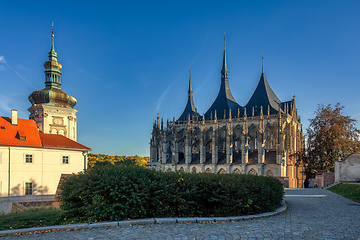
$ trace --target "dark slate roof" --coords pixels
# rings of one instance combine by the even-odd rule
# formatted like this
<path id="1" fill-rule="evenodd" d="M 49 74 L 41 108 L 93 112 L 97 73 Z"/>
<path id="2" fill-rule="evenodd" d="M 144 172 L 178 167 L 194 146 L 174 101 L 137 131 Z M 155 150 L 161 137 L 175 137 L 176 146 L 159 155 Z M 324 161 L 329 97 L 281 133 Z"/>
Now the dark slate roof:
<path id="1" fill-rule="evenodd" d="M 232 112 L 232 117 L 238 116 L 237 115 L 238 109 L 242 110 L 243 108 L 236 101 L 232 95 L 231 91 L 230 90 L 229 84 L 227 80 L 222 80 L 221 83 L 220 89 L 217 97 L 211 106 L 207 111 L 205 114 L 205 119 L 207 120 L 214 119 L 215 113 L 216 110 L 217 114 L 217 119 L 224 119 L 224 111 L 226 113 L 226 117 L 225 118 L 228 118 L 230 108 Z"/>
<path id="2" fill-rule="evenodd" d="M 192 96 L 190 97 L 189 95 L 188 100 L 186 106 L 182 114 L 181 115 L 178 119 L 178 121 L 184 121 L 188 120 L 188 117 L 190 113 L 190 118 L 192 121 L 193 117 L 199 117 L 199 114 L 197 112 Z"/>
<path id="3" fill-rule="evenodd" d="M 253 106 L 254 108 L 254 115 L 259 117 L 261 109 L 260 111 L 262 105 L 263 109 L 263 115 L 267 115 L 268 110 L 268 106 L 270 106 L 270 114 L 277 114 L 279 110 L 280 109 L 279 104 L 281 105 L 282 103 L 273 91 L 269 85 L 267 81 L 264 73 L 262 73 L 258 84 L 250 100 L 249 101 L 246 105 L 247 115 L 251 117 Z"/>

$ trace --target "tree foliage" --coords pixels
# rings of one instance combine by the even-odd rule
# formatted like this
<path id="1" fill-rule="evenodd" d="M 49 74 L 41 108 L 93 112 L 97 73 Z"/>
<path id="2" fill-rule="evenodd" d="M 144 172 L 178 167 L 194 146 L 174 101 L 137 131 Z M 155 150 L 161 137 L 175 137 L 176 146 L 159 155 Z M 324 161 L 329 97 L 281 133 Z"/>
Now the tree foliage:
<path id="1" fill-rule="evenodd" d="M 360 144 L 359 137 L 360 132 L 356 127 L 356 120 L 344 115 L 343 111 L 344 107 L 338 102 L 333 108 L 330 104 L 325 106 L 321 104 L 315 112 L 315 117 L 310 120 L 310 124 L 307 130 L 307 140 L 306 153 L 304 159 L 306 170 L 306 174 L 308 177 L 312 176 L 317 172 L 321 170 L 325 170 L 328 172 L 334 172 L 334 165 L 335 161 L 342 159 L 349 154 L 360 150 Z"/>
<path id="2" fill-rule="evenodd" d="M 150 158 L 148 157 L 141 157 L 136 155 L 134 156 L 111 156 L 103 154 L 89 154 L 88 157 L 88 168 L 92 168 L 96 165 L 99 164 L 113 164 L 118 163 L 129 166 L 135 165 L 136 166 L 143 167 L 145 168 L 150 160 Z"/>

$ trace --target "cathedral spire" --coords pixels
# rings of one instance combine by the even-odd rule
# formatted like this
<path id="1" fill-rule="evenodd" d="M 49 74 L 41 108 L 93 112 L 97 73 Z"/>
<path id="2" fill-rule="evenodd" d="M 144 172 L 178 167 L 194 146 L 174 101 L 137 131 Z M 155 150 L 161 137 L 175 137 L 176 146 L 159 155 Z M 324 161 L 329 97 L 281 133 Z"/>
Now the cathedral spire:
<path id="1" fill-rule="evenodd" d="M 221 73 L 221 80 L 224 81 L 228 80 L 228 71 L 227 67 L 226 52 L 226 35 L 224 32 L 224 48 L 223 59 L 223 63 Z"/>
<path id="2" fill-rule="evenodd" d="M 188 96 L 189 98 L 193 98 L 193 94 L 191 80 L 191 68 L 190 66 L 189 73 L 189 85 Z"/>
<path id="3" fill-rule="evenodd" d="M 187 103 L 183 112 L 179 118 L 178 121 L 185 121 L 188 119 L 188 115 L 190 115 L 192 120 L 193 117 L 199 117 L 199 115 L 195 106 L 193 98 L 192 84 L 191 81 L 191 67 L 189 70 L 189 84 L 188 95 L 188 99 Z"/>
<path id="4" fill-rule="evenodd" d="M 211 113 L 215 111 L 216 110 L 218 114 L 218 119 L 227 119 L 226 114 L 222 115 L 223 111 L 229 112 L 229 109 L 233 110 L 233 114 L 238 108 L 242 109 L 242 107 L 237 103 L 232 94 L 229 86 L 228 75 L 227 63 L 226 56 L 226 38 L 224 35 L 224 45 L 223 62 L 221 72 L 221 82 L 219 92 L 217 97 L 211 106 L 207 111 L 205 114 L 205 118 L 208 120 L 212 119 L 211 118 Z M 231 116 L 235 118 L 235 115 Z"/>
<path id="5" fill-rule="evenodd" d="M 262 72 L 264 75 L 264 57 L 262 57 Z"/>

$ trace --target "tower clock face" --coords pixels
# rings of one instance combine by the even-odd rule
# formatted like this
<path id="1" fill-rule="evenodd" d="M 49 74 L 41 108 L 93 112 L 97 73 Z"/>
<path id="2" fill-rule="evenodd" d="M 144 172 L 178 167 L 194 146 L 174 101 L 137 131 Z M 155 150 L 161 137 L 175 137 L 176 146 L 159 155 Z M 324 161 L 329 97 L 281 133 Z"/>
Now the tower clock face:
<path id="1" fill-rule="evenodd" d="M 53 122 L 54 120 L 54 124 L 58 125 L 62 125 L 62 121 L 63 122 L 61 118 L 54 118 Z"/>

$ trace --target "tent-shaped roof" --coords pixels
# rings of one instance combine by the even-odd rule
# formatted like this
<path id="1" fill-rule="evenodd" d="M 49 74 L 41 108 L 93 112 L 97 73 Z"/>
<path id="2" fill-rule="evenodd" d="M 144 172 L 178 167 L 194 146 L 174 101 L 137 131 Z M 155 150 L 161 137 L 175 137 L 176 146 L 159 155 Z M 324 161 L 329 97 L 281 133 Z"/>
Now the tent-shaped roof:
<path id="1" fill-rule="evenodd" d="M 269 106 L 270 108 L 270 114 L 276 114 L 281 109 L 281 105 L 282 103 L 273 91 L 269 85 L 267 81 L 264 73 L 262 73 L 258 84 L 252 96 L 249 101 L 245 106 L 249 115 L 254 107 L 254 116 L 260 116 L 261 106 L 263 107 L 264 114 L 266 114 L 268 110 Z"/>

